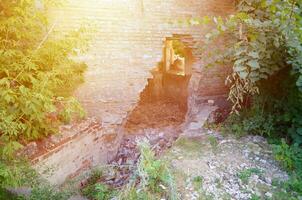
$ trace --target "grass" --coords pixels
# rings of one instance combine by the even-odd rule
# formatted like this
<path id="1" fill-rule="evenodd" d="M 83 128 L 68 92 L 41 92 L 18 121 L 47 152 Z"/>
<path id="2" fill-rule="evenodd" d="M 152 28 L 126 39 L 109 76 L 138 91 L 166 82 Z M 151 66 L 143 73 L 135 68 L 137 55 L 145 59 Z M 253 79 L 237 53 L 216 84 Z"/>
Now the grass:
<path id="1" fill-rule="evenodd" d="M 122 200 L 153 200 L 162 199 L 177 200 L 177 192 L 174 185 L 174 179 L 170 170 L 165 162 L 161 160 L 156 158 L 154 153 L 147 142 L 140 142 L 138 146 L 140 150 L 141 155 L 138 163 L 137 164 L 137 169 L 134 173 L 130 180 L 130 182 L 118 191 L 100 182 L 101 178 L 103 175 L 102 171 L 96 170 L 92 172 L 88 180 L 87 186 L 82 190 L 82 194 L 86 196 L 87 198 L 95 200 L 107 200 L 115 198 Z"/>
<path id="2" fill-rule="evenodd" d="M 0 200 L 18 200 L 18 197 L 12 194 L 6 190 L 2 188 L 2 190 L 0 187 Z"/>
<path id="3" fill-rule="evenodd" d="M 202 188 L 203 182 L 203 177 L 201 176 L 197 176 L 193 178 L 193 183 L 194 189 L 198 191 L 199 190 Z"/>
<path id="4" fill-rule="evenodd" d="M 240 171 L 237 175 L 244 184 L 247 184 L 250 177 L 254 174 L 261 175 L 263 173 L 260 169 L 256 168 L 251 168 L 247 169 Z"/>
<path id="5" fill-rule="evenodd" d="M 216 152 L 218 147 L 218 142 L 216 138 L 217 137 L 211 136 L 209 136 L 208 139 L 212 148 L 214 152 Z"/>

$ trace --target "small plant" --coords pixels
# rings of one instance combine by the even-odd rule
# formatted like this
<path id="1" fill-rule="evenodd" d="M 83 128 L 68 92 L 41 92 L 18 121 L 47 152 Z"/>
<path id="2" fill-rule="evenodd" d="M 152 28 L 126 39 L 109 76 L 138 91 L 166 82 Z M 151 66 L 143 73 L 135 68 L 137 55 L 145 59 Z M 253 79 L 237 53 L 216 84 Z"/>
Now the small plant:
<path id="1" fill-rule="evenodd" d="M 253 194 L 252 193 L 251 198 L 250 200 L 261 200 L 261 197 L 255 194 Z"/>
<path id="2" fill-rule="evenodd" d="M 91 172 L 90 176 L 87 181 L 88 185 L 92 185 L 97 183 L 103 175 L 103 171 L 99 169 L 95 169 Z"/>
<path id="3" fill-rule="evenodd" d="M 271 199 L 286 200 L 295 200 L 300 198 L 302 194 L 302 178 L 296 175 L 292 175 L 289 180 L 285 181 L 275 180 L 273 181 L 272 185 L 276 188 L 273 194 L 273 198 Z"/>
<path id="4" fill-rule="evenodd" d="M 31 195 L 27 198 L 24 199 L 31 200 L 67 200 L 70 198 L 71 194 L 70 192 L 65 191 L 61 191 L 57 189 L 52 186 L 44 185 L 46 186 L 38 187 L 34 187 L 31 192 Z"/>
<path id="5" fill-rule="evenodd" d="M 155 158 L 154 152 L 151 151 L 149 144 L 145 142 L 141 142 L 139 145 L 141 153 L 141 157 L 138 166 L 138 174 L 140 178 L 141 182 L 141 187 L 146 188 L 152 192 L 161 193 L 165 193 L 168 188 L 171 190 L 173 187 L 173 179 L 168 168 L 164 162 Z M 171 192 L 170 195 L 174 196 Z"/>
<path id="6" fill-rule="evenodd" d="M 291 146 L 287 144 L 285 140 L 283 138 L 280 145 L 273 145 L 273 149 L 274 155 L 276 160 L 279 161 L 284 168 L 289 171 L 296 170 L 300 170 L 301 173 L 302 169 L 301 171 L 302 164 L 302 152 L 301 148 L 297 145 L 295 144 Z"/>
<path id="7" fill-rule="evenodd" d="M 99 182 L 103 175 L 103 171 L 101 169 L 97 168 L 92 170 L 90 175 L 88 179 L 87 180 L 87 186 L 81 191 L 83 195 L 91 199 L 96 200 L 106 200 L 110 199 L 116 194 L 115 191 L 108 186 Z"/>
<path id="8" fill-rule="evenodd" d="M 12 194 L 8 191 L 5 189 L 0 188 L 0 200 L 21 200 L 23 199 L 18 198 L 16 195 Z"/>
<path id="9" fill-rule="evenodd" d="M 144 141 L 139 143 L 139 146 L 141 154 L 138 165 L 137 171 L 132 179 L 121 194 L 120 194 L 118 199 L 127 200 L 149 200 L 165 198 L 173 200 L 177 200 L 177 195 L 174 184 L 174 181 L 169 169 L 166 164 L 166 163 L 161 160 L 156 159 L 154 152 L 150 149 L 150 145 Z"/>
<path id="10" fill-rule="evenodd" d="M 222 188 L 223 186 L 221 180 L 218 178 L 215 179 L 215 183 L 217 187 L 218 188 Z"/>
<path id="11" fill-rule="evenodd" d="M 209 136 L 208 139 L 211 145 L 211 146 L 215 152 L 217 150 L 218 144 L 216 137 L 212 136 Z"/>
<path id="12" fill-rule="evenodd" d="M 193 183 L 195 190 L 200 190 L 202 187 L 203 181 L 203 177 L 201 176 L 197 176 L 193 178 Z"/>
<path id="13" fill-rule="evenodd" d="M 84 189 L 82 191 L 83 195 L 87 197 L 94 200 L 108 200 L 112 198 L 115 194 L 114 190 L 110 189 L 107 185 L 99 183 L 95 183 L 97 184 L 89 185 Z"/>
<path id="14" fill-rule="evenodd" d="M 251 169 L 247 169 L 243 170 L 237 174 L 241 181 L 245 184 L 247 184 L 250 177 L 254 174 L 255 174 L 259 175 L 263 173 L 260 169 L 256 168 L 249 168 Z"/>

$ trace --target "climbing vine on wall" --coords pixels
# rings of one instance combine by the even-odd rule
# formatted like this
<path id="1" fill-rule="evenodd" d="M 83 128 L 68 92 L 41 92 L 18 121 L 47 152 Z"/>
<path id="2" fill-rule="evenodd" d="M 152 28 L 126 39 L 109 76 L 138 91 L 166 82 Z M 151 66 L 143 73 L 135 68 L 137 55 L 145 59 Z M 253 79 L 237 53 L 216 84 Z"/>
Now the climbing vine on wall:
<path id="1" fill-rule="evenodd" d="M 84 117 L 84 112 L 79 103 L 74 99 L 70 97 L 71 93 L 76 86 L 83 81 L 82 75 L 86 68 L 86 64 L 75 62 L 71 56 L 76 56 L 79 51 L 84 50 L 89 39 L 88 35 L 89 29 L 82 27 L 63 36 L 55 32 L 55 24 L 49 23 L 47 16 L 47 9 L 59 1 L 44 0 L 42 9 L 37 6 L 37 1 L 33 0 L 1 0 L 0 3 L 0 157 L 4 159 L 12 155 L 15 150 L 21 147 L 21 144 L 27 141 L 40 138 L 56 132 L 58 125 L 69 120 L 74 116 Z"/>

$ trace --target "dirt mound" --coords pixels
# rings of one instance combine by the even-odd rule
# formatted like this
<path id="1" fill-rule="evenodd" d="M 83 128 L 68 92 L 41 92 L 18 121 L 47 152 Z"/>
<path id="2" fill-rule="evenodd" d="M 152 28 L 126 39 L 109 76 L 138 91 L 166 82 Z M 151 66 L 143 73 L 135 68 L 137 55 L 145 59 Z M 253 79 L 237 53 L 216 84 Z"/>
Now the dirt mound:
<path id="1" fill-rule="evenodd" d="M 171 126 L 177 126 L 183 123 L 185 116 L 186 112 L 181 107 L 181 106 L 172 101 L 166 100 L 162 100 L 154 103 L 148 102 L 143 102 L 138 105 L 129 116 L 127 121 L 125 127 L 128 133 L 135 133 L 140 130 L 151 128 L 159 128 Z"/>

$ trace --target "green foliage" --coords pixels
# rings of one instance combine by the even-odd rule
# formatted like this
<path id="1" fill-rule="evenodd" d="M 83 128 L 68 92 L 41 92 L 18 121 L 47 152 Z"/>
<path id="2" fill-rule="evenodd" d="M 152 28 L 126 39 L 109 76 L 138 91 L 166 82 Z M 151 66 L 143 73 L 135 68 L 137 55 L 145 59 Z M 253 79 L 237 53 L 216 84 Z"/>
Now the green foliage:
<path id="1" fill-rule="evenodd" d="M 102 177 L 103 175 L 103 171 L 99 169 L 95 169 L 91 172 L 90 176 L 87 181 L 87 186 L 83 189 L 81 190 L 82 194 L 90 199 L 97 200 L 106 200 L 110 199 L 115 195 L 115 191 L 108 186 L 104 184 L 98 183 Z"/>
<path id="2" fill-rule="evenodd" d="M 45 9 L 41 10 L 37 8 L 35 0 L 18 1 L 2 0 L 0 3 L 0 146 L 0 156 L 2 159 L 12 156 L 13 152 L 21 147 L 21 143 L 26 141 L 40 138 L 56 132 L 58 125 L 62 122 L 66 122 L 71 120 L 73 116 L 84 117 L 84 112 L 77 101 L 69 97 L 71 93 L 79 83 L 83 82 L 82 75 L 86 67 L 84 63 L 78 63 L 72 60 L 72 56 L 76 56 L 80 51 L 85 50 L 83 45 L 88 42 L 89 37 L 86 37 L 88 29 L 83 27 L 76 31 L 73 31 L 63 36 L 54 32 L 55 24 L 49 24 L 47 17 L 47 10 L 49 6 L 58 1 L 43 1 Z"/>
<path id="3" fill-rule="evenodd" d="M 170 199 L 172 200 L 177 199 L 177 194 L 174 187 L 174 181 L 169 169 L 168 168 L 165 163 L 161 160 L 156 159 L 154 153 L 150 148 L 149 144 L 146 142 L 142 142 L 139 144 L 141 155 L 140 160 L 139 160 L 137 172 L 135 176 L 122 193 L 120 194 L 119 199 L 124 199 L 126 200 L 130 199 L 137 200 L 135 199 L 142 200 L 152 200 L 164 198 Z M 137 185 L 137 181 L 139 184 Z"/>
<path id="4" fill-rule="evenodd" d="M 261 197 L 255 194 L 252 194 L 251 199 L 249 200 L 261 200 Z"/>
<path id="5" fill-rule="evenodd" d="M 274 155 L 275 155 L 275 159 L 280 162 L 285 169 L 289 171 L 298 170 L 301 172 L 301 176 L 302 174 L 302 149 L 296 144 L 289 146 L 283 138 L 281 141 L 281 144 L 278 145 L 278 144 L 273 145 Z"/>
<path id="6" fill-rule="evenodd" d="M 203 181 L 204 180 L 202 176 L 197 176 L 193 178 L 193 183 L 195 190 L 199 191 L 202 187 Z"/>
<path id="7" fill-rule="evenodd" d="M 154 154 L 149 148 L 149 147 L 144 144 L 140 146 L 141 150 L 141 157 L 138 168 L 138 172 L 142 180 L 142 184 L 146 187 L 150 188 L 152 192 L 160 192 L 162 188 L 159 188 L 159 184 L 162 183 L 167 183 L 168 181 L 168 174 L 166 171 L 166 166 L 160 160 L 156 160 Z"/>
<path id="8" fill-rule="evenodd" d="M 130 179 L 129 183 L 118 191 L 104 184 L 100 183 L 103 176 L 103 172 L 99 170 L 94 170 L 87 181 L 87 186 L 81 190 L 83 195 L 90 199 L 97 200 L 106 200 L 115 198 L 123 200 L 153 200 L 163 198 L 172 199 L 170 200 L 176 199 L 176 192 L 174 186 L 174 181 L 170 172 L 167 166 L 162 160 L 158 160 L 155 156 L 147 142 L 141 142 L 139 145 L 141 155 L 139 161 L 135 167 L 136 170 L 133 175 Z"/>
<path id="9" fill-rule="evenodd" d="M 26 162 L 21 160 L 13 160 L 15 161 L 4 162 L 4 161 L 0 162 L 0 188 L 3 188 L 8 186 L 13 187 L 22 186 L 20 185 L 27 186 L 33 186 L 38 185 L 40 180 L 35 170 L 30 167 L 29 163 Z"/>
<path id="10" fill-rule="evenodd" d="M 277 188 L 273 195 L 273 200 L 297 200 L 301 198 L 302 192 L 301 188 L 302 188 L 302 178 L 296 175 L 292 175 L 288 181 L 282 181 L 276 180 L 272 183 L 275 188 Z"/>
<path id="11" fill-rule="evenodd" d="M 155 195 L 147 191 L 147 192 L 142 191 L 138 191 L 136 187 L 134 186 L 130 186 L 132 187 L 128 188 L 121 194 L 119 199 L 124 200 L 156 200 L 156 197 L 154 197 Z"/>
<path id="12" fill-rule="evenodd" d="M 25 198 L 27 200 L 67 200 L 70 198 L 71 194 L 70 192 L 62 191 L 59 190 L 51 186 L 43 186 L 41 187 L 34 187 L 32 191 L 30 196 Z"/>
<path id="13" fill-rule="evenodd" d="M 238 138 L 247 134 L 251 134 L 265 136 L 271 136 L 275 130 L 275 123 L 276 121 L 275 116 L 266 111 L 263 106 L 264 106 L 258 98 L 258 102 L 255 98 L 255 102 L 251 107 L 247 109 L 243 109 L 239 115 L 232 114 L 224 123 L 224 130 L 225 132 L 235 134 Z"/>
<path id="14" fill-rule="evenodd" d="M 114 194 L 113 190 L 111 189 L 106 185 L 99 183 L 95 183 L 97 184 L 92 184 L 87 186 L 87 187 L 83 189 L 82 193 L 87 197 L 90 199 L 97 200 L 108 200 L 112 198 Z"/>
<path id="15" fill-rule="evenodd" d="M 99 169 L 96 169 L 92 170 L 92 171 L 89 178 L 88 177 L 87 183 L 90 185 L 96 184 L 101 178 L 103 175 L 103 171 Z"/>
<path id="16" fill-rule="evenodd" d="M 164 162 L 155 158 L 154 152 L 152 152 L 148 144 L 143 142 L 139 145 L 141 154 L 140 160 L 138 166 L 138 174 L 140 178 L 141 182 L 141 187 L 155 193 L 164 193 L 168 191 L 164 191 L 168 189 L 169 189 L 171 193 L 166 195 L 173 195 L 169 197 L 173 198 L 174 195 L 172 191 L 173 189 L 173 179 L 170 173 L 168 168 Z"/>
<path id="17" fill-rule="evenodd" d="M 302 86 L 301 67 L 302 59 L 301 32 L 301 2 L 295 1 L 284 1 L 278 0 L 274 1 L 262 0 L 236 0 L 237 12 L 226 19 L 219 17 L 214 17 L 213 21 L 216 26 L 212 31 L 205 35 L 205 43 L 209 43 L 213 41 L 218 37 L 223 37 L 227 39 L 223 49 L 217 49 L 218 55 L 213 56 L 216 62 L 233 66 L 233 73 L 228 77 L 226 81 L 230 86 L 229 100 L 233 102 L 233 111 L 237 112 L 244 106 L 249 97 L 259 93 L 259 81 L 267 79 L 277 72 L 290 65 L 294 76 L 290 77 L 295 80 L 296 84 L 300 90 Z M 208 23 L 208 20 L 198 20 L 192 24 Z"/>
<path id="18" fill-rule="evenodd" d="M 213 58 L 217 62 L 233 66 L 233 73 L 227 77 L 226 83 L 230 86 L 229 100 L 233 103 L 233 111 L 242 116 L 231 116 L 226 123 L 230 132 L 235 132 L 239 137 L 247 133 L 258 134 L 265 136 L 286 137 L 288 141 L 293 143 L 302 144 L 302 97 L 301 91 L 302 69 L 302 48 L 301 41 L 302 37 L 301 24 L 301 1 L 292 0 L 290 1 L 246 0 L 236 0 L 237 13 L 224 19 L 220 17 L 214 17 L 215 28 L 205 36 L 205 42 L 208 43 L 215 41 L 219 36 L 225 38 L 225 48 L 216 50 L 220 53 Z M 259 93 L 262 95 L 256 98 L 251 96 Z M 201 19 L 198 23 L 204 23 Z"/>
<path id="19" fill-rule="evenodd" d="M 257 174 L 258 175 L 262 174 L 262 171 L 260 169 L 256 168 L 251 168 L 243 170 L 242 171 L 238 173 L 238 177 L 240 178 L 243 183 L 247 184 L 249 179 L 253 174 Z"/>

